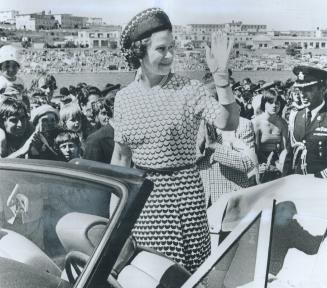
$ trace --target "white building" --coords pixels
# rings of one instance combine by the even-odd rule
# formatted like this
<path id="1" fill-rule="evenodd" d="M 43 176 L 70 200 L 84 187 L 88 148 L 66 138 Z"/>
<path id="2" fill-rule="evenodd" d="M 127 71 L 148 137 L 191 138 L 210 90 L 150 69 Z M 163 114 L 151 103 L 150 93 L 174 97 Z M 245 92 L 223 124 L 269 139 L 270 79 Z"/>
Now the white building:
<path id="1" fill-rule="evenodd" d="M 211 41 L 211 33 L 219 31 L 223 31 L 229 34 L 233 34 L 235 37 L 235 41 L 236 47 L 240 47 L 249 45 L 253 45 L 253 36 L 260 34 L 265 34 L 266 32 L 267 26 L 265 25 L 244 24 L 240 21 L 233 21 L 229 23 L 217 24 L 190 24 L 186 26 L 173 26 L 174 37 L 176 42 L 179 47 L 183 47 L 183 45 L 187 45 L 187 43 L 192 41 L 199 42 L 207 42 Z"/>
<path id="2" fill-rule="evenodd" d="M 89 17 L 87 20 L 87 25 L 90 26 L 94 26 L 103 25 L 103 19 L 98 17 Z"/>
<path id="3" fill-rule="evenodd" d="M 79 31 L 76 39 L 75 37 L 75 45 L 83 45 L 84 47 L 95 48 L 110 48 L 114 49 L 120 47 L 120 44 L 121 26 L 105 26 L 100 28 L 83 30 Z"/>
<path id="4" fill-rule="evenodd" d="M 15 24 L 16 20 L 16 16 L 20 13 L 19 12 L 14 10 L 9 10 L 11 11 L 0 11 L 0 23 L 13 24 Z"/>
<path id="5" fill-rule="evenodd" d="M 44 11 L 40 13 L 26 14 L 20 14 L 16 16 L 16 29 L 21 30 L 30 30 L 34 31 L 42 29 L 52 29 L 56 28 L 56 20 L 53 15 L 46 15 Z"/>

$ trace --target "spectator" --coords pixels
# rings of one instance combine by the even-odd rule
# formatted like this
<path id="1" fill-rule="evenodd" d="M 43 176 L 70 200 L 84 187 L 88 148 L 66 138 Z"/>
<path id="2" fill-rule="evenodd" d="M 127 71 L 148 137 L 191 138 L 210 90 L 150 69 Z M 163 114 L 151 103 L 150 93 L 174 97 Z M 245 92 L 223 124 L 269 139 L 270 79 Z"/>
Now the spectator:
<path id="1" fill-rule="evenodd" d="M 0 66 L 1 70 L 0 81 L 0 94 L 4 93 L 6 89 L 10 88 L 13 90 L 17 90 L 18 93 L 14 95 L 20 96 L 18 100 L 22 100 L 22 94 L 21 94 L 24 89 L 24 85 L 23 80 L 16 76 L 20 67 L 18 56 L 18 52 L 16 48 L 10 45 L 6 45 L 0 48 Z"/>
<path id="2" fill-rule="evenodd" d="M 262 95 L 260 108 L 263 112 L 263 113 L 255 117 L 253 121 L 256 138 L 256 149 L 260 165 L 259 170 L 261 177 L 261 182 L 264 182 L 275 179 L 281 176 L 281 171 L 274 165 L 277 164 L 282 151 L 286 151 L 288 138 L 288 129 L 286 121 L 278 115 L 280 111 L 282 100 L 275 88 L 269 87 L 265 90 L 263 90 Z"/>
<path id="3" fill-rule="evenodd" d="M 32 134 L 32 129 L 29 124 L 27 110 L 24 104 L 18 100 L 11 98 L 9 98 L 4 100 L 0 107 L 0 157 L 3 158 L 7 157 L 12 158 L 24 157 L 28 153 L 35 138 L 35 134 Z"/>
<path id="4" fill-rule="evenodd" d="M 60 132 L 56 137 L 54 143 L 55 143 L 55 147 L 62 159 L 64 159 L 68 162 L 73 159 L 82 157 L 81 156 L 81 144 L 79 136 L 76 132 L 67 130 L 66 131 Z"/>
<path id="5" fill-rule="evenodd" d="M 31 158 L 53 160 L 57 160 L 58 155 L 54 149 L 54 140 L 58 133 L 59 114 L 58 111 L 48 104 L 44 104 L 39 107 L 31 111 L 31 121 L 35 128 L 35 132 L 39 132 L 39 142 L 32 146 L 29 156 Z"/>

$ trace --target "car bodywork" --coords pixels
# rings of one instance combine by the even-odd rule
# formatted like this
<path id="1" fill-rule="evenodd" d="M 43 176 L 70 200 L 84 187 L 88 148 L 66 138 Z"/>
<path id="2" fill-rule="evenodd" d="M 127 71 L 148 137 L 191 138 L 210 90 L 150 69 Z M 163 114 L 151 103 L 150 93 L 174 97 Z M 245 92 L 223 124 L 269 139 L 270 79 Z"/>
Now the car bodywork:
<path id="1" fill-rule="evenodd" d="M 312 176 L 294 175 L 229 194 L 218 201 L 208 210 L 209 223 L 212 234 L 212 254 L 182 287 L 261 287 L 327 287 L 327 281 L 324 271 L 327 259 L 326 241 L 325 240 L 327 224 L 327 212 L 326 208 L 327 198 L 326 190 L 327 184 L 325 180 L 316 178 Z M 218 246 L 219 238 L 225 234 L 229 234 Z"/>
<path id="2" fill-rule="evenodd" d="M 132 169 L 111 166 L 83 160 L 72 163 L 66 163 L 47 161 L 21 160 L 17 159 L 11 160 L 1 159 L 0 164 L 0 176 L 2 176 L 2 188 L 7 194 L 2 200 L 1 210 L 15 207 L 17 201 L 11 205 L 9 200 L 14 196 L 18 184 L 23 192 L 20 196 L 27 199 L 29 196 L 24 187 L 41 188 L 39 196 L 51 185 L 46 180 L 57 181 L 55 185 L 61 185 L 61 181 L 66 185 L 72 182 L 72 189 L 81 183 L 82 187 L 96 187 L 100 190 L 109 191 L 119 197 L 119 203 L 113 216 L 108 219 L 108 223 L 101 240 L 92 253 L 91 257 L 77 282 L 75 287 L 103 287 L 104 283 L 107 283 L 108 273 L 115 263 L 121 250 L 153 186 L 151 182 L 146 180 L 143 172 Z M 39 250 L 39 253 L 31 253 L 24 258 L 8 252 L 0 258 L 0 279 L 1 287 L 72 287 L 68 282 L 53 274 L 43 267 L 42 262 L 46 256 L 36 245 L 22 236 L 10 230 L 1 228 L 0 251 L 1 249 L 1 240 L 3 240 L 3 250 L 16 250 L 23 249 L 27 251 Z M 18 241 L 12 241 L 11 245 L 4 242 L 9 236 Z M 33 203 L 38 203 L 37 199 L 26 203 L 28 204 L 33 211 Z M 2 224 L 12 227 L 7 222 L 12 218 L 2 219 Z M 8 187 L 15 187 L 11 193 L 3 187 Z M 21 247 L 15 247 L 16 242 Z M 55 191 L 55 194 L 63 191 Z M 54 186 L 58 188 L 65 186 Z M 44 179 L 45 183 L 41 183 Z"/>
<path id="3" fill-rule="evenodd" d="M 155 253 L 144 250 L 132 261 L 119 261 L 130 248 L 129 237 L 133 226 L 153 186 L 144 173 L 138 170 L 122 168 L 89 161 L 78 160 L 73 163 L 69 163 L 17 160 L 0 160 L 0 178 L 5 172 L 12 176 L 11 182 L 23 185 L 28 180 L 19 180 L 24 173 L 33 173 L 43 177 L 33 179 L 34 183 L 44 178 L 48 186 L 53 176 L 63 181 L 63 185 L 68 185 L 67 179 L 73 182 L 73 186 L 78 186 L 78 182 L 84 182 L 95 190 L 105 186 L 120 199 L 114 215 L 110 219 L 99 215 L 91 215 L 82 211 L 65 214 L 57 223 L 58 234 L 67 253 L 79 251 L 87 255 L 86 265 L 73 287 L 158 287 L 158 283 L 148 275 L 162 273 L 163 266 L 175 271 L 178 277 L 168 279 L 163 287 L 290 287 L 326 287 L 327 281 L 324 276 L 324 268 L 327 259 L 325 237 L 327 225 L 327 209 L 325 209 L 327 198 L 325 181 L 308 176 L 293 175 L 224 196 L 208 210 L 209 223 L 212 239 L 212 254 L 186 282 L 188 275 L 172 262 L 159 256 L 155 258 Z M 7 228 L 2 228 L 0 232 L 0 281 L 2 287 L 72 287 L 70 283 L 61 278 L 56 267 L 47 261 L 47 255 L 33 252 L 33 244 L 26 246 L 26 239 Z M 95 238 L 102 238 L 92 246 L 92 242 L 85 232 L 99 224 L 104 234 Z M 22 243 L 29 249 L 18 256 L 12 255 L 1 255 L 2 251 L 15 248 Z M 39 259 L 35 262 L 29 255 L 37 255 Z M 139 267 L 144 268 L 144 273 L 139 275 Z M 119 267 L 120 274 L 116 271 L 117 264 L 126 268 Z M 7 237 L 12 236 L 18 244 Z M 7 238 L 7 243 L 1 242 Z M 112 274 L 116 277 L 113 281 Z"/>

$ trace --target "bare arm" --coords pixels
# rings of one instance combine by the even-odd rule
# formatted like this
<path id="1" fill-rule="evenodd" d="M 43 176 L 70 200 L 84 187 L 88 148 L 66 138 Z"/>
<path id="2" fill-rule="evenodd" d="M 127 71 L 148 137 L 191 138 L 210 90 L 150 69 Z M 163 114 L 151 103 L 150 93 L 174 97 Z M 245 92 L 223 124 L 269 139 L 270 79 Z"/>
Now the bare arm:
<path id="1" fill-rule="evenodd" d="M 116 142 L 115 143 L 115 144 L 111 162 L 112 165 L 122 166 L 127 167 L 131 167 L 132 153 L 128 145 Z M 118 203 L 118 197 L 113 194 L 111 196 L 109 213 L 111 217 L 112 216 Z"/>
<path id="2" fill-rule="evenodd" d="M 111 162 L 112 165 L 122 166 L 127 167 L 131 167 L 132 153 L 128 145 L 116 142 L 115 143 L 115 144 Z"/>

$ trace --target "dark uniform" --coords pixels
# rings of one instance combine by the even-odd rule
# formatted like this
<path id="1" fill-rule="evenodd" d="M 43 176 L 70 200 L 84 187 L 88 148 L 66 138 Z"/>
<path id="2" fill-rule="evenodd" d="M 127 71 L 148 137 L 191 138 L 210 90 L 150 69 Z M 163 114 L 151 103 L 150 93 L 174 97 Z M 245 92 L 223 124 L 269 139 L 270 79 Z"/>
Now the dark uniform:
<path id="1" fill-rule="evenodd" d="M 322 94 L 312 96 L 314 97 L 319 97 L 321 101 L 315 108 L 319 109 L 318 113 L 312 116 L 312 112 L 308 107 L 294 113 L 290 118 L 290 122 L 289 123 L 291 144 L 293 148 L 293 161 L 292 161 L 294 172 L 302 174 L 314 174 L 318 177 L 327 178 L 327 104 Z M 294 74 L 298 77 L 293 87 L 298 87 L 303 94 L 303 89 L 309 90 L 314 85 L 326 86 L 327 71 L 316 68 L 305 66 L 298 66 L 293 69 Z M 320 109 L 318 107 L 322 106 Z"/>

